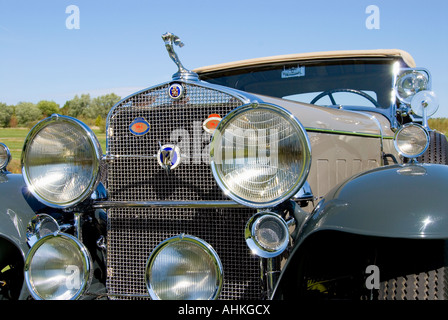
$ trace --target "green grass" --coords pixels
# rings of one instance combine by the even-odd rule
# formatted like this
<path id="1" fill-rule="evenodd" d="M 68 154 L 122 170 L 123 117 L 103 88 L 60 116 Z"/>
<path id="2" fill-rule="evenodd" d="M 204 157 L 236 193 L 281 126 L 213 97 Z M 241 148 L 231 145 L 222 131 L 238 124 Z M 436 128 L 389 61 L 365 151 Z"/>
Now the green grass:
<path id="1" fill-rule="evenodd" d="M 430 128 L 438 131 L 448 136 L 448 118 L 433 118 L 435 119 L 430 119 L 428 120 L 428 124 Z"/>
<path id="2" fill-rule="evenodd" d="M 0 128 L 0 142 L 6 144 L 10 150 L 13 159 L 20 159 L 20 157 L 24 141 L 30 129 L 24 128 Z"/>
<path id="3" fill-rule="evenodd" d="M 29 130 L 28 128 L 0 128 L 0 142 L 6 144 L 10 150 L 12 159 L 8 168 L 9 171 L 15 173 L 20 173 L 20 162 L 21 154 L 24 142 Z M 101 133 L 99 129 L 94 129 L 93 131 L 97 137 L 101 145 L 104 154 L 106 148 L 106 137 L 105 133 Z"/>

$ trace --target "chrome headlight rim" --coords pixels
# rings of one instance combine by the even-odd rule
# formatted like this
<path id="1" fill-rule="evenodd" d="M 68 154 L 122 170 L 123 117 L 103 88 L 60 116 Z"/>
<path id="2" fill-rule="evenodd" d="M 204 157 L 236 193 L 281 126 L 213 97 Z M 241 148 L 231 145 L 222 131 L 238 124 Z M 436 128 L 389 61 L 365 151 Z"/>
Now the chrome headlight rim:
<path id="1" fill-rule="evenodd" d="M 9 149 L 4 143 L 0 143 L 0 147 L 5 153 L 5 160 L 1 163 L 0 164 L 0 171 L 5 171 L 11 159 L 11 154 Z"/>
<path id="2" fill-rule="evenodd" d="M 152 268 L 159 254 L 168 246 L 175 243 L 183 241 L 189 242 L 200 247 L 210 258 L 214 265 L 217 277 L 215 289 L 209 298 L 209 300 L 217 300 L 222 290 L 223 282 L 223 276 L 224 272 L 222 263 L 218 255 L 211 245 L 204 240 L 200 238 L 191 235 L 181 234 L 166 239 L 159 243 L 156 247 L 151 253 L 147 261 L 145 271 L 145 281 L 148 292 L 152 300 L 162 300 L 159 295 L 153 287 L 153 285 L 151 282 L 151 274 Z"/>
<path id="3" fill-rule="evenodd" d="M 83 296 L 85 292 L 89 289 L 93 276 L 93 266 L 92 259 L 88 250 L 82 242 L 81 242 L 75 237 L 69 234 L 60 232 L 54 232 L 56 233 L 46 235 L 38 240 L 31 248 L 28 252 L 25 258 L 24 272 L 25 282 L 32 297 L 36 300 L 47 300 L 40 295 L 34 283 L 31 275 L 33 258 L 39 249 L 47 242 L 54 239 L 61 239 L 70 243 L 78 250 L 81 255 L 84 271 L 82 279 L 82 284 L 75 294 L 69 300 L 76 300 Z"/>
<path id="4" fill-rule="evenodd" d="M 288 246 L 289 242 L 289 231 L 288 226 L 285 220 L 278 214 L 274 212 L 268 211 L 263 211 L 255 214 L 249 219 L 246 225 L 245 232 L 245 237 L 246 243 L 251 251 L 256 255 L 263 258 L 273 258 L 283 253 Z M 260 225 L 265 219 L 274 219 L 283 230 L 282 230 L 285 234 L 284 238 L 278 246 L 274 249 L 266 248 L 268 247 L 262 245 L 260 240 L 257 234 L 257 230 Z"/>
<path id="5" fill-rule="evenodd" d="M 58 114 L 54 114 L 51 116 L 42 120 L 33 127 L 28 134 L 24 142 L 21 157 L 21 165 L 22 175 L 30 193 L 42 203 L 50 207 L 58 209 L 66 209 L 84 201 L 94 192 L 99 183 L 99 177 L 101 160 L 103 155 L 101 146 L 97 138 L 91 129 L 87 125 L 75 118 Z M 88 186 L 84 192 L 76 198 L 66 202 L 60 203 L 48 200 L 44 197 L 33 187 L 33 183 L 30 179 L 26 163 L 27 159 L 27 153 L 32 141 L 39 133 L 42 130 L 48 126 L 57 122 L 67 123 L 69 125 L 78 127 L 87 137 L 94 154 L 94 160 L 92 176 L 93 176 Z"/>
<path id="6" fill-rule="evenodd" d="M 396 77 L 395 86 L 395 90 L 396 96 L 400 102 L 410 107 L 413 96 L 419 92 L 426 90 L 430 90 L 431 86 L 431 76 L 430 72 L 426 69 L 422 68 L 404 68 L 399 71 Z M 426 82 L 425 86 L 424 88 L 406 96 L 403 96 L 400 91 L 406 91 L 403 87 L 403 81 L 408 77 L 413 77 L 418 78 L 416 77 L 422 76 Z"/>
<path id="7" fill-rule="evenodd" d="M 27 227 L 26 236 L 28 244 L 31 246 L 39 240 L 45 236 L 49 234 L 59 233 L 61 231 L 60 227 L 58 223 L 51 215 L 43 213 L 39 213 L 32 218 L 29 222 Z"/>
<path id="8" fill-rule="evenodd" d="M 311 168 L 311 144 L 307 132 L 301 123 L 289 110 L 277 105 L 269 103 L 255 101 L 241 106 L 233 110 L 224 117 L 219 123 L 213 134 L 210 145 L 210 163 L 213 175 L 216 182 L 226 196 L 243 205 L 258 209 L 274 207 L 293 197 L 300 189 L 306 181 Z M 264 108 L 278 114 L 286 119 L 290 119 L 291 121 L 296 127 L 302 139 L 300 141 L 303 147 L 304 161 L 302 168 L 302 173 L 300 177 L 292 187 L 287 190 L 290 190 L 274 200 L 263 202 L 257 202 L 248 200 L 243 198 L 231 191 L 223 180 L 217 169 L 217 165 L 214 159 L 215 147 L 214 145 L 217 137 L 221 137 L 222 129 L 226 127 L 235 117 L 249 110 L 255 109 L 259 110 Z"/>
<path id="9" fill-rule="evenodd" d="M 412 159 L 419 157 L 425 153 L 429 147 L 430 140 L 430 136 L 428 131 L 426 128 L 419 124 L 415 123 L 409 123 L 404 125 L 398 130 L 397 131 L 394 136 L 394 145 L 399 154 L 404 157 Z M 422 131 L 421 132 L 425 134 L 425 147 L 420 152 L 412 154 L 405 152 L 400 148 L 399 143 L 399 138 L 401 133 L 408 128 L 417 128 Z"/>

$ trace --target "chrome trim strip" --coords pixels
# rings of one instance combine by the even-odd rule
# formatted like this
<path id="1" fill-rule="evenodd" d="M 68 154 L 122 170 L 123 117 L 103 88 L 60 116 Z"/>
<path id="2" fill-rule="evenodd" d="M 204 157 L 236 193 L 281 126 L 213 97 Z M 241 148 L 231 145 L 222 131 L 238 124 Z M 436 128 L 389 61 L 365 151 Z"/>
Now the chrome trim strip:
<path id="1" fill-rule="evenodd" d="M 102 158 L 102 160 L 107 161 L 112 161 L 116 159 L 122 158 L 141 159 L 157 159 L 157 155 L 121 155 L 107 154 L 109 155 L 104 155 Z"/>
<path id="2" fill-rule="evenodd" d="M 157 208 L 164 207 L 187 208 L 246 208 L 246 206 L 239 204 L 234 201 L 95 201 L 92 206 L 95 209 L 123 208 Z"/>
<path id="3" fill-rule="evenodd" d="M 364 137 L 371 138 L 380 138 L 392 140 L 395 137 L 389 136 L 381 136 L 381 134 L 373 134 L 357 132 L 345 131 L 329 129 L 307 127 L 304 129 L 308 132 L 314 132 L 328 134 L 334 134 L 347 135 Z"/>
<path id="4" fill-rule="evenodd" d="M 150 298 L 149 294 L 143 295 L 145 294 L 125 294 L 105 293 L 101 293 L 87 292 L 83 295 L 86 296 L 93 297 L 98 300 L 101 299 L 111 297 L 133 298 L 146 298 L 150 299 Z"/>

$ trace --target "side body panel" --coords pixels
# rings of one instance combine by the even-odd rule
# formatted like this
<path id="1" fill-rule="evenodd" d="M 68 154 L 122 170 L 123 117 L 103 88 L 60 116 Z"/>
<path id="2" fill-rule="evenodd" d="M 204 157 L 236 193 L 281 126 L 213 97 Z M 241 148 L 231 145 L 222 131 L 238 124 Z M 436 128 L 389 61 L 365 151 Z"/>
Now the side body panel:
<path id="1" fill-rule="evenodd" d="M 10 174 L 0 173 L 0 268 L 10 269 L 1 275 L 9 279 L 7 287 L 12 290 L 8 293 L 15 299 L 27 299 L 29 294 L 23 276 L 23 270 L 24 260 L 29 248 L 26 237 L 26 231 L 29 220 L 36 214 L 29 202 L 24 198 L 25 183 L 21 174 Z M 11 277 L 10 272 L 14 273 Z"/>

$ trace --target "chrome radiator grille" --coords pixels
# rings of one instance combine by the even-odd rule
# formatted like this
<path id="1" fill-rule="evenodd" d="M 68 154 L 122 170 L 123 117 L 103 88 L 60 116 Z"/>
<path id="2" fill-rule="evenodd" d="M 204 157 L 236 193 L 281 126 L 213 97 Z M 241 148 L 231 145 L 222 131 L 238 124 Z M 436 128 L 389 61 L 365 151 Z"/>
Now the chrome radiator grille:
<path id="1" fill-rule="evenodd" d="M 147 90 L 129 98 L 115 108 L 109 118 L 107 154 L 108 158 L 107 187 L 110 201 L 200 201 L 227 200 L 215 182 L 208 161 L 208 147 L 210 136 L 202 128 L 202 123 L 211 114 L 225 115 L 233 109 L 241 105 L 242 101 L 219 91 L 191 84 L 184 84 L 185 96 L 178 101 L 170 99 L 167 93 L 169 83 L 160 87 Z M 251 255 L 244 241 L 244 225 L 255 210 L 248 209 L 212 208 L 206 209 L 163 207 L 165 208 L 114 208 L 108 210 L 108 271 L 107 284 L 109 294 L 116 297 L 127 295 L 147 295 L 144 279 L 146 261 L 154 248 L 164 239 L 183 233 L 199 237 L 211 244 L 220 257 L 224 268 L 224 284 L 220 299 L 261 299 L 260 270 L 259 261 Z M 179 167 L 167 173 L 152 156 L 157 154 L 160 142 L 161 145 L 172 143 L 180 147 L 183 160 Z M 130 133 L 129 125 L 138 117 L 143 117 L 150 125 L 150 131 L 141 137 Z"/>

